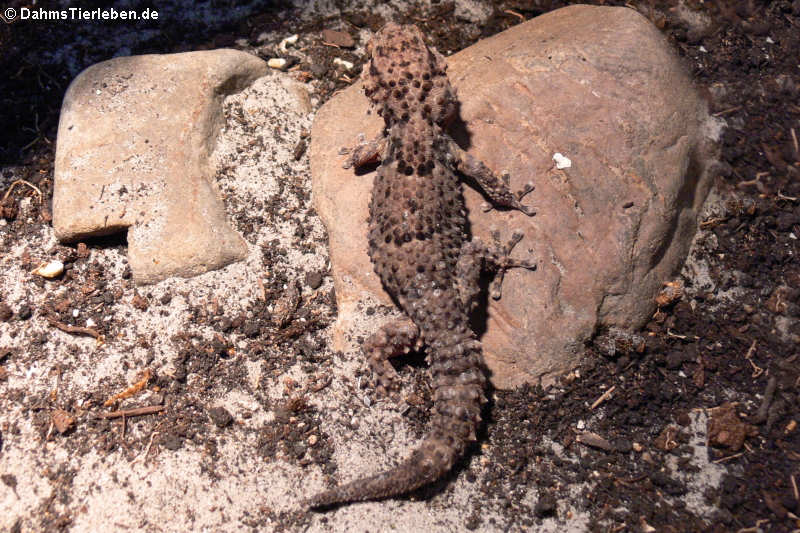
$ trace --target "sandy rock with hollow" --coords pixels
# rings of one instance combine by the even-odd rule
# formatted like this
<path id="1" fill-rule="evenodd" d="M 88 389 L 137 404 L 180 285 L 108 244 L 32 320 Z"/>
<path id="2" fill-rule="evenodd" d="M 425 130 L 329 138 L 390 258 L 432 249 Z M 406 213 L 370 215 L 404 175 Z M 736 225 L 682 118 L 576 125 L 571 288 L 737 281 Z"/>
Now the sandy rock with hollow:
<path id="1" fill-rule="evenodd" d="M 58 132 L 53 203 L 53 224 L 57 239 L 68 242 L 127 231 L 129 260 L 134 279 L 139 283 L 153 283 L 170 276 L 194 276 L 244 258 L 247 248 L 243 239 L 230 226 L 212 174 L 209 158 L 223 122 L 221 103 L 225 96 L 240 90 L 267 72 L 266 63 L 257 57 L 235 50 L 221 50 L 114 58 L 89 67 L 73 81 L 64 98 Z"/>

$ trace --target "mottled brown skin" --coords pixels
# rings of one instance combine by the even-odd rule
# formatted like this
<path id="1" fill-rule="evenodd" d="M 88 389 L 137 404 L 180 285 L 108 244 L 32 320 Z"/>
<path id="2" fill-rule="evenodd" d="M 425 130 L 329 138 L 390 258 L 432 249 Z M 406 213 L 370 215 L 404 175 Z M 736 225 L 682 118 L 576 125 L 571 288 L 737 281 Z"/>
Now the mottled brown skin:
<path id="1" fill-rule="evenodd" d="M 394 370 L 387 359 L 426 345 L 434 391 L 434 408 L 431 431 L 410 457 L 396 468 L 318 494 L 306 503 L 313 508 L 348 502 L 386 498 L 411 491 L 444 475 L 475 438 L 485 387 L 480 344 L 469 326 L 469 314 L 478 291 L 478 277 L 483 266 L 501 273 L 511 267 L 535 268 L 532 263 L 512 261 L 507 255 L 522 236 L 515 232 L 507 246 L 490 249 L 465 234 L 467 219 L 457 170 L 474 178 L 494 204 L 534 214 L 518 200 L 533 187 L 529 186 L 517 195 L 485 165 L 460 149 L 443 129 L 456 113 L 457 101 L 447 77 L 445 60 L 436 50 L 427 47 L 418 28 L 388 23 L 367 46 L 372 56 L 362 74 L 365 93 L 386 124 L 376 140 L 360 145 L 353 153 L 352 164 L 357 167 L 370 161 L 381 160 L 373 185 L 369 224 L 369 255 L 384 286 L 408 317 L 386 325 L 363 343 L 381 393 L 393 388 Z M 500 297 L 498 275 L 490 291 L 495 299 Z"/>

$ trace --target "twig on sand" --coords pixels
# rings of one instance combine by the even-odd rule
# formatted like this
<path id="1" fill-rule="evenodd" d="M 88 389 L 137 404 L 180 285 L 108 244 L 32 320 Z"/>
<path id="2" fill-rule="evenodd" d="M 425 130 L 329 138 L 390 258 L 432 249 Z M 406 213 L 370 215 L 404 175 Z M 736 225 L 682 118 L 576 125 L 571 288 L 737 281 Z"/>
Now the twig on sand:
<path id="1" fill-rule="evenodd" d="M 101 418 L 114 419 L 112 418 L 126 417 L 139 416 L 158 413 L 166 409 L 165 407 L 160 405 L 155 405 L 138 408 L 112 411 L 107 413 L 99 413 L 97 416 Z"/>

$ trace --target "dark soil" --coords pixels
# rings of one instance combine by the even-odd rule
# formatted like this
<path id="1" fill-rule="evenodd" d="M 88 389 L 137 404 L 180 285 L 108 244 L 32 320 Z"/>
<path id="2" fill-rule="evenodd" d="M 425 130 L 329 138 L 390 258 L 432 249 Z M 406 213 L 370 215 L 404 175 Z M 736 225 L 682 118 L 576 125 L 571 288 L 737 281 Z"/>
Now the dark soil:
<path id="1" fill-rule="evenodd" d="M 651 19 L 675 46 L 715 114 L 727 121 L 722 143 L 722 170 L 715 187 L 724 205 L 718 214 L 701 222 L 700 238 L 690 264 L 707 266 L 707 279 L 687 267 L 680 277 L 684 287 L 680 298 L 660 309 L 638 337 L 622 338 L 602 332 L 587 350 L 586 364 L 570 379 L 548 391 L 532 388 L 496 393 L 486 412 L 484 434 L 470 456 L 452 474 L 476 481 L 473 513 L 464 517 L 464 528 L 526 529 L 564 508 L 556 504 L 568 500 L 575 512 L 589 512 L 595 531 L 735 531 L 757 527 L 767 531 L 791 531 L 800 527 L 797 485 L 800 481 L 800 353 L 800 264 L 797 259 L 800 230 L 800 71 L 800 1 L 685 1 L 686 8 L 711 18 L 707 28 L 682 22 L 676 2 L 636 0 L 591 3 L 632 6 Z M 19 22 L 0 25 L 0 185 L 0 216 L 9 222 L 4 229 L 20 240 L 50 221 L 55 137 L 63 92 L 79 70 L 119 52 L 113 38 L 119 24 L 72 25 Z M 287 383 L 287 403 L 271 407 L 278 415 L 258 438 L 265 458 L 278 454 L 300 464 L 321 464 L 329 475 L 336 471 L 327 437 L 319 428 L 321 414 L 308 407 L 302 396 L 325 386 L 326 361 L 318 358 L 313 333 L 327 325 L 336 307 L 329 293 L 299 301 L 280 275 L 265 290 L 264 309 L 252 309 L 255 319 L 197 308 L 197 320 L 215 323 L 222 335 L 216 343 L 185 337 L 174 338 L 180 356 L 173 376 L 153 376 L 148 385 L 154 393 L 182 398 L 187 372 L 207 376 L 193 388 L 213 382 L 235 388 L 242 377 L 216 362 L 231 355 L 225 339 L 234 333 L 250 340 L 248 357 L 258 357 L 277 346 L 282 357 L 269 359 L 278 375 L 282 366 L 303 360 L 314 380 L 305 384 Z M 359 62 L 360 56 L 324 45 L 317 34 L 328 27 L 381 27 L 385 21 L 371 12 L 340 1 L 341 20 L 326 18 L 298 27 L 290 11 L 264 3 L 246 3 L 259 14 L 230 18 L 217 24 L 174 26 L 151 22 L 135 26 L 142 34 L 127 45 L 131 54 L 165 53 L 236 45 L 237 39 L 255 40 L 267 28 L 312 43 L 298 61 L 300 74 L 313 81 L 321 101 L 353 81 L 333 68 L 333 56 Z M 483 27 L 454 19 L 452 2 L 433 1 L 430 8 L 405 12 L 397 22 L 415 22 L 441 51 L 452 52 L 568 2 L 497 1 L 492 16 Z M 119 277 L 94 267 L 79 247 L 61 247 L 55 252 L 67 265 L 68 302 L 53 300 L 44 313 L 62 326 L 72 324 L 68 311 L 78 298 L 98 312 L 99 333 L 113 338 L 116 325 L 101 322 L 102 306 L 136 291 L 126 273 Z M 205 443 L 211 453 L 230 425 L 230 413 L 206 410 L 187 395 L 158 444 L 176 450 L 187 439 Z M 692 491 L 680 473 L 692 467 L 691 426 L 703 409 L 710 409 L 704 454 L 725 470 L 721 484 L 700 496 L 715 512 L 698 516 L 686 499 Z M 415 382 L 416 393 L 405 416 L 415 432 L 425 429 L 430 398 L 422 368 L 408 366 L 400 371 Z M 111 420 L 92 422 L 97 439 L 85 443 L 112 452 L 117 444 L 110 436 Z M 12 309 L 0 299 L 0 321 L 27 320 L 33 311 L 22 306 Z M 98 405 L 125 384 L 111 383 L 88 400 Z M 267 515 L 271 521 L 292 528 L 308 518 Z M 66 61 L 53 60 L 51 51 L 80 42 Z M 137 307 L 167 305 L 140 291 Z M 428 498 L 447 488 L 446 480 L 415 495 Z M 29 195 L 36 199 L 24 218 L 19 214 L 19 201 Z M 528 505 L 520 497 L 533 486 L 539 489 L 538 501 Z M 35 416 L 49 399 L 25 398 Z M 52 530 L 67 526 L 69 517 L 54 516 L 47 524 Z M 49 473 L 68 490 L 71 471 Z M 316 290 L 324 273 L 310 272 L 305 282 Z M 476 458 L 490 470 L 479 478 L 470 468 Z M 284 308 L 284 316 L 269 316 L 268 302 Z M 50 420 L 41 412 L 40 431 L 45 439 Z M 307 451 L 308 434 L 318 435 L 319 445 Z M 124 247 L 124 241 L 105 241 L 93 246 Z M 0 349 L 0 383 L 4 358 L 16 356 Z M 611 386 L 616 389 L 595 407 L 591 407 Z M 592 418 L 592 433 L 583 431 L 583 423 Z M 6 487 L 17 481 L 3 476 Z M 552 442 L 564 449 L 555 454 Z"/>

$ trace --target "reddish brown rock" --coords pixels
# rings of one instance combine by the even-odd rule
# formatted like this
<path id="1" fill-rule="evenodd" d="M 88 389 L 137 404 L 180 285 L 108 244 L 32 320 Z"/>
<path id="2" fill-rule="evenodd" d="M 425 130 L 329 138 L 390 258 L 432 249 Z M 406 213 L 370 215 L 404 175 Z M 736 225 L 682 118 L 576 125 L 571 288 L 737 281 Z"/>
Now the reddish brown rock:
<path id="1" fill-rule="evenodd" d="M 450 80 L 459 93 L 463 123 L 454 125 L 454 137 L 495 171 L 509 170 L 513 191 L 532 180 L 537 188 L 524 202 L 535 205 L 539 213 L 533 218 L 511 211 L 482 213 L 482 198 L 472 187 L 464 187 L 473 234 L 488 242 L 490 227 L 523 229 L 525 237 L 513 254 L 523 258 L 532 253 L 539 263 L 537 272 L 514 270 L 506 275 L 501 301 L 489 303 L 486 329 L 481 338 L 494 385 L 505 389 L 527 382 L 547 382 L 578 365 L 584 344 L 600 326 L 628 329 L 640 327 L 654 311 L 656 295 L 681 266 L 696 228 L 696 215 L 707 193 L 714 149 L 708 133 L 713 125 L 702 102 L 665 38 L 642 16 L 628 8 L 574 6 L 552 12 L 480 42 L 448 59 Z M 367 102 L 358 83 L 331 100 L 317 113 L 310 150 L 315 204 L 328 229 L 339 310 L 338 348 L 345 348 L 344 337 L 360 314 L 358 303 L 370 295 L 391 306 L 367 257 L 366 222 L 373 173 L 361 176 L 343 168 L 342 146 L 355 144 L 359 132 L 371 139 L 383 125 L 379 116 L 367 114 Z"/>

